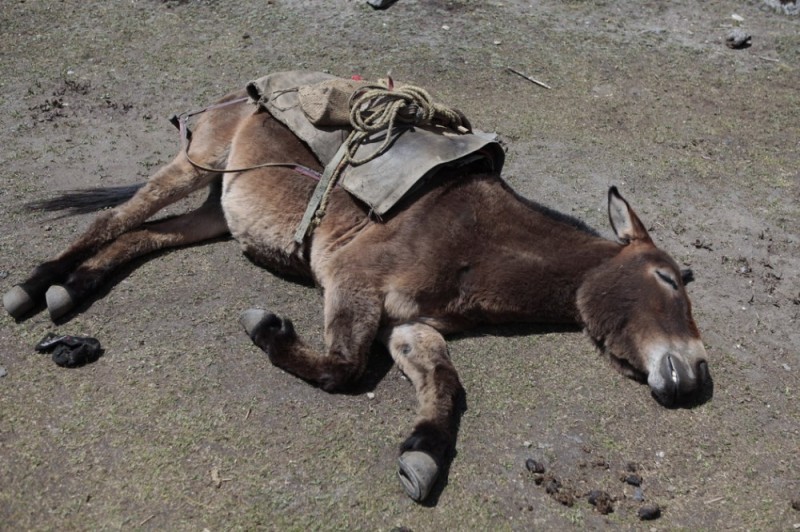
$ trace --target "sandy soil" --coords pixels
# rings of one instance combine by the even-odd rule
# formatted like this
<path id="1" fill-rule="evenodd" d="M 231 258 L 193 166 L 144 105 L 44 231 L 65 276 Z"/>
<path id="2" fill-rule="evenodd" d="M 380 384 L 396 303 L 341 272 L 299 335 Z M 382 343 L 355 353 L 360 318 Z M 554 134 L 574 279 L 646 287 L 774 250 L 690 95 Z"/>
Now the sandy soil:
<path id="1" fill-rule="evenodd" d="M 616 374 L 580 333 L 492 330 L 452 339 L 449 347 L 467 391 L 467 405 L 450 474 L 428 505 L 416 505 L 403 494 L 395 476 L 396 448 L 413 422 L 413 389 L 379 352 L 363 390 L 351 395 L 329 395 L 274 369 L 241 331 L 236 318 L 245 307 L 262 306 L 292 318 L 307 337 L 321 337 L 321 299 L 315 289 L 283 281 L 251 265 L 230 240 L 169 253 L 135 264 L 69 322 L 53 326 L 44 312 L 18 323 L 5 314 L 0 321 L 0 529 L 86 529 L 223 530 L 227 529 L 502 530 L 606 528 L 791 530 L 800 524 L 792 499 L 800 498 L 800 364 L 798 320 L 800 313 L 800 18 L 776 13 L 757 1 L 466 1 L 400 0 L 387 11 L 374 11 L 361 1 L 129 0 L 124 2 L 16 0 L 0 3 L 0 166 L 0 291 L 22 280 L 35 265 L 58 252 L 88 224 L 89 216 L 57 221 L 22 210 L 21 204 L 64 188 L 135 183 L 171 158 L 179 142 L 167 116 L 200 106 L 266 72 L 301 68 L 414 81 L 465 111 L 479 128 L 497 131 L 509 145 L 505 176 L 522 194 L 579 217 L 607 233 L 604 204 L 607 187 L 615 183 L 633 204 L 659 244 L 696 273 L 690 292 L 709 353 L 715 388 L 713 400 L 693 409 L 663 410 L 645 388 Z M 66 371 L 32 349 L 47 331 L 96 336 L 107 350 L 98 363 Z M 533 457 L 579 497 L 570 508 L 549 496 L 524 466 Z M 613 513 L 602 515 L 581 495 L 603 489 L 614 498 Z M 727 49 L 724 39 L 736 23 L 753 36 L 751 48 Z M 662 516 L 642 525 L 637 514 L 642 504 L 659 504 Z M 506 71 L 508 65 L 551 85 L 548 91 Z M 641 477 L 640 490 L 620 479 L 630 468 Z"/>

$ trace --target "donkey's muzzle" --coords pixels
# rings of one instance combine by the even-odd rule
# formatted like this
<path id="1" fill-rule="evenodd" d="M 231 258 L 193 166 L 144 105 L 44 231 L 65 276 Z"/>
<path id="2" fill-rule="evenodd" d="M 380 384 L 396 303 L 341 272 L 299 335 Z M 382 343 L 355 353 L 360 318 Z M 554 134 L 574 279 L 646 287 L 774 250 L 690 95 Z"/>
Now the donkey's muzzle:
<path id="1" fill-rule="evenodd" d="M 692 367 L 681 358 L 673 354 L 669 353 L 663 356 L 659 365 L 660 380 L 661 386 L 651 387 L 653 395 L 662 405 L 668 407 L 691 406 L 699 403 L 710 397 L 709 392 L 712 381 L 706 360 L 701 360 Z"/>

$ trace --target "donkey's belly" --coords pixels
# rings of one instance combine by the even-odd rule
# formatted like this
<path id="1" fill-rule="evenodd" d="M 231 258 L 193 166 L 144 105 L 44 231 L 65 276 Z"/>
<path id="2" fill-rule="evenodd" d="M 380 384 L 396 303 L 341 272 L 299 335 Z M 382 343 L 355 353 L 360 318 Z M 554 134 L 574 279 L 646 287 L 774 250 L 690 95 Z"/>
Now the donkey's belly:
<path id="1" fill-rule="evenodd" d="M 225 177 L 223 185 L 222 204 L 226 220 L 232 236 L 240 243 L 245 254 L 260 264 L 287 274 L 307 276 L 311 272 L 303 256 L 303 247 L 295 244 L 293 237 L 294 232 L 302 217 L 302 207 L 297 198 L 308 193 L 309 187 L 293 176 L 277 175 L 285 172 L 275 169 L 249 172 Z"/>

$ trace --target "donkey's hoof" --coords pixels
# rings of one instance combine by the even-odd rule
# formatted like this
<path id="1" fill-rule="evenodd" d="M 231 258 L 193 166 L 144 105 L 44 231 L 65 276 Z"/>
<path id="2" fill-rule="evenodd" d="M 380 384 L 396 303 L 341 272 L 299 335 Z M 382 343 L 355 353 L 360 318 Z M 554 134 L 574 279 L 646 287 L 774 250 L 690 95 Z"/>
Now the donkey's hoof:
<path id="1" fill-rule="evenodd" d="M 418 502 L 423 501 L 429 494 L 438 477 L 439 469 L 434 459 L 427 453 L 420 451 L 409 451 L 404 453 L 399 457 L 398 462 L 399 469 L 398 474 L 399 478 L 404 489 L 409 497 Z"/>
<path id="2" fill-rule="evenodd" d="M 248 336 L 252 337 L 259 325 L 272 314 L 264 309 L 248 309 L 240 314 L 240 323 L 244 328 Z"/>
<path id="3" fill-rule="evenodd" d="M 52 285 L 47 291 L 45 295 L 47 306 L 51 319 L 51 320 L 55 320 L 63 316 L 75 306 L 75 303 L 73 298 L 67 289 L 62 286 L 56 285 Z"/>
<path id="4" fill-rule="evenodd" d="M 33 308 L 35 303 L 32 297 L 21 287 L 16 285 L 3 296 L 3 305 L 5 309 L 12 317 L 17 318 L 21 317 Z"/>

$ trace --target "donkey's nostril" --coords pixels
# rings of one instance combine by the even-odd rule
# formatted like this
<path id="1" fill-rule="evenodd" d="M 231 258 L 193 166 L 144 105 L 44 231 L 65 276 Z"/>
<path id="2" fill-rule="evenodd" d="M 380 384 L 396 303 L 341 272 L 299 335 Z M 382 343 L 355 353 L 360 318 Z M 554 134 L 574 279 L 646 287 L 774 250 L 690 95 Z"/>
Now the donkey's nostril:
<path id="1" fill-rule="evenodd" d="M 697 368 L 697 381 L 699 385 L 702 385 L 710 380 L 710 374 L 707 363 L 704 359 L 698 363 Z"/>

